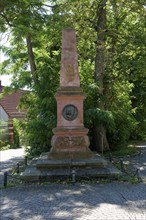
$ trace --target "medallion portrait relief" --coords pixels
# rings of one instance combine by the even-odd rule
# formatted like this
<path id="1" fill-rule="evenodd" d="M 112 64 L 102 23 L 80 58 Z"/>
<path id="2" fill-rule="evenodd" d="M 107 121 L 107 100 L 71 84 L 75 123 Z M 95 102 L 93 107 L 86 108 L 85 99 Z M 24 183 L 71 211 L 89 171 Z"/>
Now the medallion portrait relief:
<path id="1" fill-rule="evenodd" d="M 69 104 L 70 105 L 66 105 L 63 109 L 62 114 L 65 119 L 69 121 L 72 121 L 77 118 L 78 112 L 78 110 L 76 106 Z"/>

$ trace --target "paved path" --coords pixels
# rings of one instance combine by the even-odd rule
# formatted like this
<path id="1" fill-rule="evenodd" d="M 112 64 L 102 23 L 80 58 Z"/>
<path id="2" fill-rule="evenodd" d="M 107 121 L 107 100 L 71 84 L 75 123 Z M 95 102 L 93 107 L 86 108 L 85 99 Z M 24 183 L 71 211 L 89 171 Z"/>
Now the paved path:
<path id="1" fill-rule="evenodd" d="M 127 163 L 129 167 L 133 167 L 135 170 L 138 169 L 139 169 L 139 173 L 141 178 L 143 181 L 144 182 L 146 183 L 146 143 L 144 144 L 136 147 L 140 150 L 141 154 L 139 155 L 138 155 L 131 157 L 124 157 L 123 159 L 124 163 Z"/>
<path id="2" fill-rule="evenodd" d="M 128 183 L 119 183 L 97 184 L 77 184 L 73 186 L 72 185 L 50 184 L 39 186 L 41 185 L 33 185 L 9 188 L 2 190 L 1 194 L 2 198 L 1 203 L 1 220 L 145 220 L 146 218 L 146 209 L 145 211 L 146 203 L 145 197 L 146 189 L 144 184 L 140 184 L 132 185 Z"/>
<path id="3" fill-rule="evenodd" d="M 0 186 L 4 185 L 3 184 L 3 176 L 4 172 L 9 171 L 14 166 L 16 166 L 17 162 L 18 162 L 24 159 L 25 153 L 24 149 L 22 148 L 18 149 L 12 149 L 8 150 L 0 151 Z"/>
<path id="4" fill-rule="evenodd" d="M 143 183 L 133 184 L 127 183 L 111 182 L 113 183 L 101 184 L 102 183 L 86 184 L 76 183 L 75 185 L 67 184 L 56 184 L 50 183 L 43 185 L 26 185 L 8 188 L 1 190 L 1 198 L 0 202 L 1 214 L 1 220 L 146 220 L 146 185 Z M 145 165 L 146 145 L 143 149 L 141 155 L 131 158 L 130 163 L 134 163 L 134 166 L 142 168 L 141 171 L 145 169 Z M 143 177 L 145 172 L 142 172 Z"/>

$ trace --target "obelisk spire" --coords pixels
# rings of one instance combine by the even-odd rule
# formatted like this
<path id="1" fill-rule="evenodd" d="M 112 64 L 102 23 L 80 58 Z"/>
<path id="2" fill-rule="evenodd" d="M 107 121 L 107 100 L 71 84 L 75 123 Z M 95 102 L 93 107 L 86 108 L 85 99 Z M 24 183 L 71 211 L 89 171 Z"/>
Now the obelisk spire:
<path id="1" fill-rule="evenodd" d="M 62 35 L 62 45 L 61 62 L 60 81 L 60 86 L 63 87 L 80 87 L 79 73 L 78 70 L 78 59 L 76 43 L 76 39 L 75 30 L 70 28 L 66 28 L 68 29 L 63 30 Z"/>

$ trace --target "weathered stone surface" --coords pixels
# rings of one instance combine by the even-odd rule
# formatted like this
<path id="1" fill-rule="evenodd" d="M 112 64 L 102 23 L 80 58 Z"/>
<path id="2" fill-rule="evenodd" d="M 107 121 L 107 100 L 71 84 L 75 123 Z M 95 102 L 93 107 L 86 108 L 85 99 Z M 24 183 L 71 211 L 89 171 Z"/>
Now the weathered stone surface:
<path id="1" fill-rule="evenodd" d="M 55 97 L 57 102 L 57 127 L 61 127 L 59 126 L 66 127 L 84 127 L 83 120 L 83 101 L 84 97 L 81 95 L 76 93 L 75 95 L 71 95 L 73 94 L 71 93 L 67 95 L 63 95 L 61 94 L 60 96 L 58 95 Z M 78 110 L 78 114 L 76 118 L 74 120 L 70 121 L 66 120 L 63 116 L 63 110 L 66 105 L 72 105 L 76 106 L 77 110 Z"/>
<path id="2" fill-rule="evenodd" d="M 75 86 L 78 87 L 80 86 L 79 76 L 78 69 L 78 57 L 77 52 L 76 41 L 75 30 L 70 28 L 63 30 L 62 37 L 62 47 L 61 62 L 60 81 L 60 85 L 66 87 L 70 86 L 73 87 Z"/>
<path id="3" fill-rule="evenodd" d="M 56 146 L 57 149 L 66 149 L 68 147 L 70 151 L 74 150 L 76 147 L 77 152 L 79 148 L 79 150 L 80 150 L 86 146 L 87 148 L 89 145 L 89 140 L 88 136 L 62 136 L 64 137 L 60 136 L 54 136 L 52 140 L 52 146 Z"/>
<path id="4" fill-rule="evenodd" d="M 93 157 L 93 153 L 88 149 L 87 149 L 83 151 L 79 150 L 81 151 L 72 151 L 68 150 L 62 151 L 63 150 L 59 151 L 57 151 L 56 149 L 52 151 L 48 154 L 48 158 L 51 159 L 67 159 L 65 158 L 69 159 L 68 158 L 72 159 L 77 158 L 81 159 L 84 158 L 89 158 Z"/>
<path id="5" fill-rule="evenodd" d="M 88 177 L 103 177 L 107 178 L 112 177 L 117 178 L 123 174 L 109 162 L 99 155 L 94 153 L 94 157 L 90 158 L 77 158 L 73 159 L 69 158 L 55 159 L 48 159 L 48 153 L 43 153 L 38 160 L 33 161 L 33 163 L 29 165 L 29 166 L 22 175 L 21 178 L 24 179 L 29 182 L 30 181 L 53 180 L 51 179 L 62 177 L 70 177 L 72 176 L 72 172 L 74 169 L 76 177 L 81 177 L 81 178 L 85 176 Z"/>
<path id="6" fill-rule="evenodd" d="M 93 154 L 93 157 L 91 158 L 78 158 L 76 155 L 76 158 L 70 158 L 56 159 L 48 160 L 47 153 L 45 156 L 41 156 L 39 160 L 37 161 L 36 165 L 38 169 L 47 168 L 47 169 L 60 168 L 66 167 L 71 168 L 75 167 L 79 168 L 80 167 L 84 168 L 88 167 L 105 168 L 106 168 L 107 164 L 108 164 L 106 160 L 101 157 L 101 156 L 97 154 Z"/>
<path id="7" fill-rule="evenodd" d="M 48 157 L 50 159 L 57 158 L 55 159 L 64 158 L 92 158 L 93 154 L 89 148 L 89 139 L 87 135 L 88 129 L 84 128 L 83 111 L 83 101 L 85 97 L 84 93 L 80 87 L 80 83 L 78 69 L 78 65 L 77 52 L 75 31 L 71 28 L 63 30 L 62 41 L 61 68 L 60 75 L 60 87 L 57 91 L 55 96 L 57 103 L 57 127 L 53 129 L 53 135 L 51 143 L 52 147 Z"/>
<path id="8" fill-rule="evenodd" d="M 81 136 L 75 136 L 71 135 L 67 136 L 60 136 L 54 135 L 52 139 L 52 148 L 49 155 L 48 154 L 49 158 L 54 158 L 52 157 L 59 158 L 88 158 L 93 156 L 93 154 L 89 149 L 89 139 L 87 135 Z"/>
<path id="9" fill-rule="evenodd" d="M 49 154 L 49 158 L 54 158 L 52 157 L 59 158 L 87 158 L 92 158 L 93 157 L 93 153 L 89 150 L 89 146 L 90 142 L 89 143 L 89 138 L 87 135 L 88 131 L 89 130 L 83 127 L 75 127 L 71 128 L 67 127 L 58 127 L 54 129 L 53 130 L 54 135 L 53 135 L 51 143 L 52 147 L 50 152 Z"/>
<path id="10" fill-rule="evenodd" d="M 54 134 L 59 136 L 60 135 L 64 136 L 66 133 L 67 137 L 69 135 L 74 135 L 83 136 L 88 134 L 89 129 L 79 126 L 77 127 L 70 127 L 66 126 L 62 127 L 63 126 L 59 126 L 55 128 L 54 127 L 53 132 Z"/>

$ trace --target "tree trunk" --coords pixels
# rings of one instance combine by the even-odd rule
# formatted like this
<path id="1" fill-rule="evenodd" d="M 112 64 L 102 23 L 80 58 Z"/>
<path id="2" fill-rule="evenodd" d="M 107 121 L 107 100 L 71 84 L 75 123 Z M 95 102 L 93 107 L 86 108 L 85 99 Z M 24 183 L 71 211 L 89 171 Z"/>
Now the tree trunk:
<path id="1" fill-rule="evenodd" d="M 34 55 L 32 47 L 31 37 L 29 33 L 26 39 L 27 44 L 28 56 L 29 61 L 30 65 L 31 72 L 34 82 L 34 83 L 38 83 L 38 78 L 36 70 L 36 66 L 35 62 Z"/>
<path id="2" fill-rule="evenodd" d="M 93 138 L 94 148 L 93 150 L 100 152 L 104 152 L 108 150 L 109 150 L 109 146 L 106 136 L 106 130 L 102 124 L 94 124 L 93 129 Z"/>
<path id="3" fill-rule="evenodd" d="M 106 0 L 101 0 L 99 4 L 98 5 L 96 17 L 96 23 L 95 28 L 97 35 L 96 53 L 95 64 L 94 80 L 98 83 L 99 87 L 98 92 L 99 93 L 101 98 L 96 107 L 104 110 L 105 106 L 105 104 L 103 100 L 103 90 L 104 86 L 103 83 L 103 79 L 105 71 L 105 51 L 106 31 Z M 109 146 L 106 135 L 106 130 L 102 124 L 98 124 L 95 122 L 94 121 L 93 130 L 93 138 L 95 146 L 95 150 L 101 152 L 109 150 Z"/>

